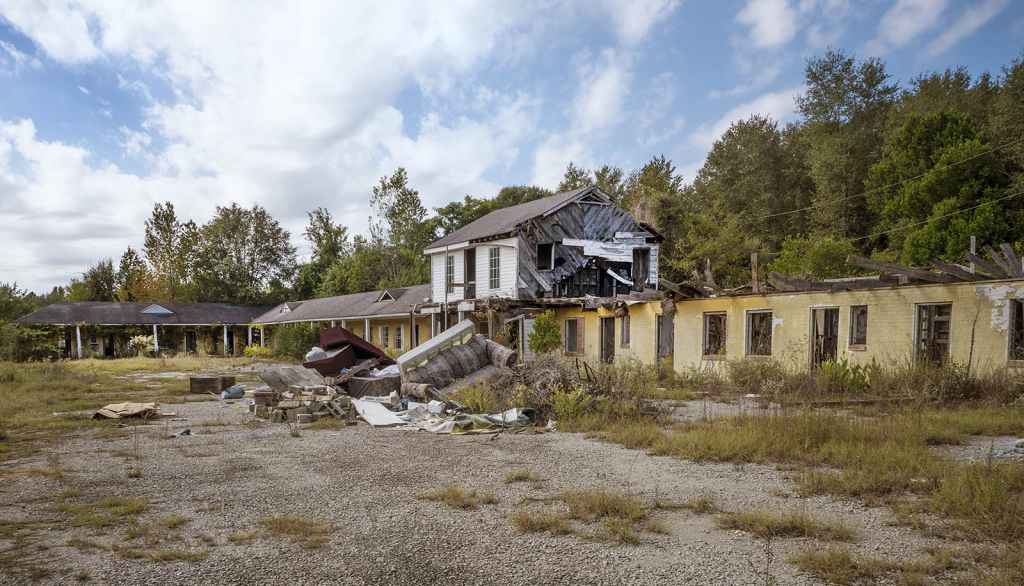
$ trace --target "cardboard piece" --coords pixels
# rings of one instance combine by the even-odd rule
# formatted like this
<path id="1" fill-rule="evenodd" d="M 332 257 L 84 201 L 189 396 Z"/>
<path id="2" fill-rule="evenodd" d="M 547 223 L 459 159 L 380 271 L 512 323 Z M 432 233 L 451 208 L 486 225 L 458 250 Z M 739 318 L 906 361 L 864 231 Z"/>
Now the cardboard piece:
<path id="1" fill-rule="evenodd" d="M 358 414 L 368 423 L 374 427 L 388 427 L 404 425 L 407 423 L 382 405 L 377 403 L 357 399 L 352 401 L 353 406 Z"/>
<path id="2" fill-rule="evenodd" d="M 155 402 L 143 403 L 126 403 L 109 404 L 98 410 L 93 416 L 94 419 L 118 419 L 136 417 L 147 419 L 157 414 Z"/>

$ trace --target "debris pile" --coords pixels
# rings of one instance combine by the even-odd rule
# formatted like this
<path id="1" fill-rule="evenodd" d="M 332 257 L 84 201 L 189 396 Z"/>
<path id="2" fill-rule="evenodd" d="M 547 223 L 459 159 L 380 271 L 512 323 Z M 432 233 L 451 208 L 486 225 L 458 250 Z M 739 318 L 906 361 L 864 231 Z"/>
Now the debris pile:
<path id="1" fill-rule="evenodd" d="M 397 363 L 377 348 L 342 328 L 332 328 L 321 331 L 321 347 L 311 349 L 303 366 L 281 366 L 267 369 L 259 376 L 267 386 L 244 394 L 251 398 L 250 411 L 273 422 L 310 423 L 324 417 L 343 419 L 354 424 L 357 417 L 374 427 L 396 427 L 440 433 L 463 434 L 493 433 L 504 430 L 535 430 L 535 413 L 532 409 L 514 408 L 503 413 L 487 414 L 468 414 L 464 406 L 448 398 L 449 393 L 471 382 L 489 377 L 514 365 L 518 359 L 516 353 L 477 334 L 471 321 L 466 320 L 402 356 Z"/>

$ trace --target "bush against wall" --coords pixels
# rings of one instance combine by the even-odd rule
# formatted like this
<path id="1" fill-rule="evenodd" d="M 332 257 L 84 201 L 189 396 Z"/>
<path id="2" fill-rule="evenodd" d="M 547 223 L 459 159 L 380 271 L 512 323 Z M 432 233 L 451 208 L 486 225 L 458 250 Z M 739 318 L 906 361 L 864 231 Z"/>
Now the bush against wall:
<path id="1" fill-rule="evenodd" d="M 558 321 L 553 310 L 548 310 L 535 317 L 533 331 L 528 336 L 528 340 L 529 348 L 536 354 L 542 354 L 555 351 L 561 347 L 561 333 L 558 325 Z"/>
<path id="2" fill-rule="evenodd" d="M 31 325 L 23 325 L 0 319 L 0 360 L 22 361 L 29 360 L 38 360 L 59 357 L 59 350 L 52 340 L 52 332 L 50 328 Z"/>
<path id="3" fill-rule="evenodd" d="M 298 323 L 294 324 L 283 324 L 277 328 L 274 350 L 274 355 L 298 360 L 302 360 L 310 349 L 315 346 L 319 346 L 319 332 L 327 326 L 320 324 Z"/>

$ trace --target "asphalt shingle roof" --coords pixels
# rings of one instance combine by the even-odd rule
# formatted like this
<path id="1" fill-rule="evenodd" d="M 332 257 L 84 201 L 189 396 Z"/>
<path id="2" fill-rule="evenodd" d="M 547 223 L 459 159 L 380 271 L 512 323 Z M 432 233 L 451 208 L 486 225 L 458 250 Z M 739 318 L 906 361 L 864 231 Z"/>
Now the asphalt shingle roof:
<path id="1" fill-rule="evenodd" d="M 141 302 L 69 302 L 65 301 L 56 303 L 18 319 L 17 323 L 56 324 L 70 324 L 147 325 L 151 324 L 174 325 L 245 324 L 252 322 L 253 318 L 266 312 L 270 306 L 249 306 L 215 303 L 163 303 Z M 169 314 L 151 313 L 141 313 L 146 309 L 155 305 L 173 312 Z"/>
<path id="2" fill-rule="evenodd" d="M 254 322 L 265 324 L 310 321 L 386 315 L 408 315 L 412 310 L 414 305 L 431 296 L 431 285 L 427 284 L 401 288 L 386 289 L 395 300 L 376 301 L 381 297 L 381 290 L 342 296 L 306 300 L 296 307 L 294 303 L 281 304 L 254 318 Z M 291 306 L 291 311 L 281 312 L 285 305 Z"/>
<path id="3" fill-rule="evenodd" d="M 507 233 L 528 220 L 540 216 L 593 187 L 589 186 L 510 207 L 496 210 L 442 238 L 427 246 L 428 249 L 452 245 L 459 243 Z"/>

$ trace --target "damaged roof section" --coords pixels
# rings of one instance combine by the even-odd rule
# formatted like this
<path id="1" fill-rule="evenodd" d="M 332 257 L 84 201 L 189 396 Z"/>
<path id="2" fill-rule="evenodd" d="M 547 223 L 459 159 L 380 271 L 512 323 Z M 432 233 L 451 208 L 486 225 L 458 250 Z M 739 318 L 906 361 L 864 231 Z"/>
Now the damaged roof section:
<path id="1" fill-rule="evenodd" d="M 430 297 L 430 285 L 418 285 L 404 288 L 395 288 L 341 296 L 313 299 L 301 302 L 292 302 L 281 304 L 258 316 L 254 321 L 262 324 L 285 323 L 349 319 L 388 316 L 408 316 L 415 305 Z"/>
<path id="2" fill-rule="evenodd" d="M 16 320 L 17 323 L 53 324 L 59 325 L 76 324 L 111 325 L 176 325 L 249 324 L 255 318 L 268 310 L 269 306 L 250 306 L 216 303 L 165 303 L 155 304 L 148 302 L 75 302 L 65 301 L 56 303 Z"/>

